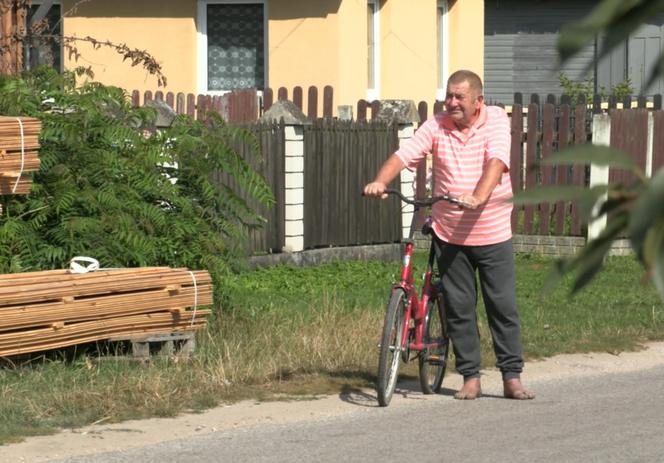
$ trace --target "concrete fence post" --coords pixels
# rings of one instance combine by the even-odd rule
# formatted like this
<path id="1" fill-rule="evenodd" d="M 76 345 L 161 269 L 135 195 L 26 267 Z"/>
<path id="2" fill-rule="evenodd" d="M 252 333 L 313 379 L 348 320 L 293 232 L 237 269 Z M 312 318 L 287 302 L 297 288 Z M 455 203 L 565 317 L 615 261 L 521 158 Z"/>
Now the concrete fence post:
<path id="1" fill-rule="evenodd" d="M 611 122 L 609 114 L 596 114 L 593 116 L 592 135 L 592 144 L 599 146 L 610 146 Z M 607 185 L 609 181 L 609 167 L 591 164 L 589 187 L 592 188 L 598 185 Z M 606 213 L 588 223 L 588 240 L 596 239 L 606 227 L 607 221 Z M 606 195 L 599 200 L 593 210 L 593 215 L 597 212 L 599 205 L 606 199 Z"/>
<path id="2" fill-rule="evenodd" d="M 397 124 L 398 128 L 398 141 L 400 146 L 413 136 L 416 127 L 419 120 L 419 115 L 414 101 L 410 100 L 381 100 L 378 116 L 379 120 L 391 121 Z M 415 173 L 405 169 L 401 171 L 400 180 L 401 193 L 408 197 L 413 197 L 415 192 Z M 402 202 L 402 238 L 408 238 L 412 220 L 414 213 L 414 207 Z"/>
<path id="3" fill-rule="evenodd" d="M 284 252 L 295 252 L 304 250 L 304 126 L 311 123 L 301 110 L 292 102 L 283 99 L 273 104 L 267 112 L 262 116 L 261 120 L 274 121 L 284 121 L 285 127 L 285 161 L 284 176 L 285 198 L 284 202 L 285 236 Z"/>
<path id="4" fill-rule="evenodd" d="M 302 251 L 304 247 L 304 129 L 302 125 L 285 125 L 285 214 L 285 251 L 290 252 Z"/>

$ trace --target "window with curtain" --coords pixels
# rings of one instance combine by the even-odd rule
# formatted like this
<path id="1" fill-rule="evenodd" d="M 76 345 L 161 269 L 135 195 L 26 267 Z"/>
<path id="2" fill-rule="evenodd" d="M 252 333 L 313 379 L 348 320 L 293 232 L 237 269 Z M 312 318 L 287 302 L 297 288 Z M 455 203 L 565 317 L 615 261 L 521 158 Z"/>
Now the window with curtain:
<path id="1" fill-rule="evenodd" d="M 264 54 L 264 4 L 252 4 L 230 3 L 228 4 L 207 4 L 207 36 L 208 90 L 215 91 L 255 88 L 262 89 L 265 83 Z"/>

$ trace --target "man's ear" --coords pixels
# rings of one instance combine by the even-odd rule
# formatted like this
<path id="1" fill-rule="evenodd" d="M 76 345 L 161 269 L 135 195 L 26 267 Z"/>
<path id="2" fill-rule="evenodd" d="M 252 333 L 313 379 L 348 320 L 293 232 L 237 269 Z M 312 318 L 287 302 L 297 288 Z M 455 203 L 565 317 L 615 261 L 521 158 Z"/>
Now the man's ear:
<path id="1" fill-rule="evenodd" d="M 479 95 L 477 98 L 477 100 L 479 103 L 483 103 L 484 98 L 483 95 Z"/>

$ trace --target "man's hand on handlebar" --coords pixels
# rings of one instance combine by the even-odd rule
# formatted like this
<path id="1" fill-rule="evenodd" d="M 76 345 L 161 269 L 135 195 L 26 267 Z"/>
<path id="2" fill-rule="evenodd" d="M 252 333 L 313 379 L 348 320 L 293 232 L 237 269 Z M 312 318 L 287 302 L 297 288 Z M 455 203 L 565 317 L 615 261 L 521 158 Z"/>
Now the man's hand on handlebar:
<path id="1" fill-rule="evenodd" d="M 472 209 L 476 209 L 483 205 L 482 201 L 476 197 L 472 194 L 468 194 L 464 193 L 457 198 L 459 203 L 459 208 Z"/>
<path id="2" fill-rule="evenodd" d="M 389 195 L 385 191 L 387 186 L 383 182 L 373 182 L 369 183 L 365 186 L 363 191 L 365 196 L 378 197 L 382 199 L 386 198 Z"/>

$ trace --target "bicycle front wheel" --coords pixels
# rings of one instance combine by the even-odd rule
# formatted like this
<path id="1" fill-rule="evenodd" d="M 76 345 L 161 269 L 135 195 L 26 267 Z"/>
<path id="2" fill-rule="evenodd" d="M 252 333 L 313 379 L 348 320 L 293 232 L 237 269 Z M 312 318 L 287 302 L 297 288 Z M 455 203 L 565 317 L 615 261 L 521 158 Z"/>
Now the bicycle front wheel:
<path id="1" fill-rule="evenodd" d="M 447 364 L 447 360 L 449 347 L 449 339 L 446 332 L 445 326 L 444 311 L 437 297 L 432 297 L 427 304 L 427 314 L 424 321 L 424 343 L 432 346 L 420 352 L 419 361 L 419 376 L 421 388 L 424 394 L 438 393 L 441 388 Z"/>
<path id="2" fill-rule="evenodd" d="M 388 304 L 386 312 L 380 346 L 377 391 L 378 401 L 380 406 L 387 406 L 390 402 L 396 386 L 398 372 L 401 356 L 401 351 L 406 347 L 402 345 L 403 334 L 405 326 L 405 312 L 407 304 L 407 296 L 403 290 L 398 289 L 393 291 Z"/>

